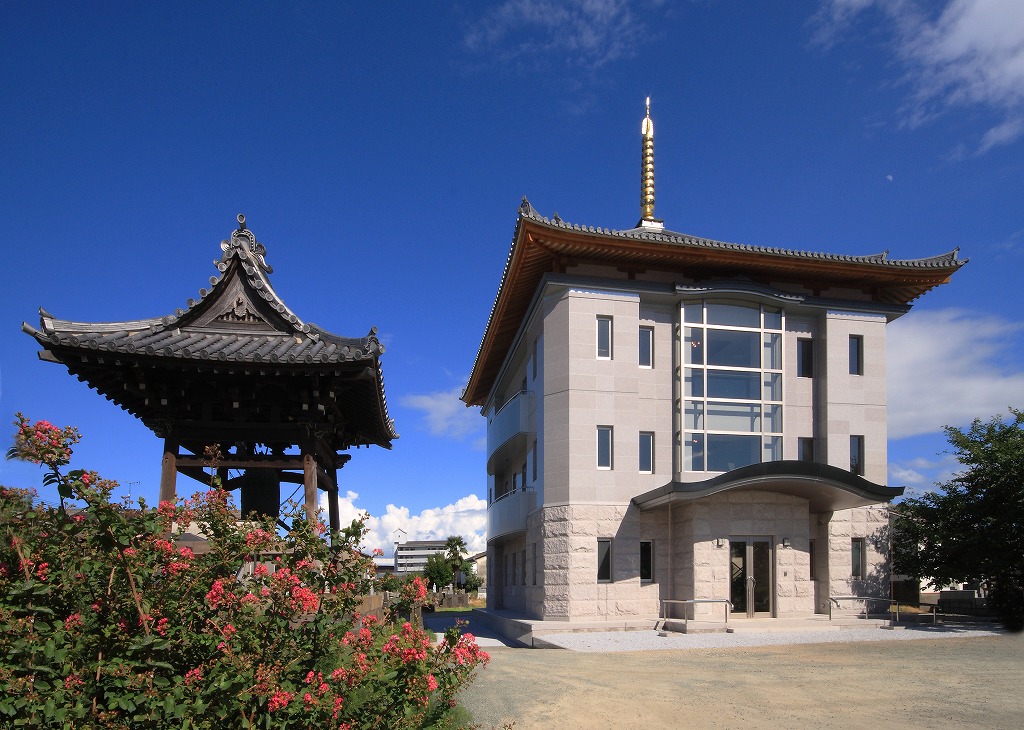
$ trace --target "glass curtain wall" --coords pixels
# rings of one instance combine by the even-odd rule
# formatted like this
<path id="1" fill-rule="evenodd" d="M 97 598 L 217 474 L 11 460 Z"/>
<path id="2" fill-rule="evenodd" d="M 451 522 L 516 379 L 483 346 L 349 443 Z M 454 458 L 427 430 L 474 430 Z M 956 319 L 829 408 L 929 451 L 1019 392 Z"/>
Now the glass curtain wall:
<path id="1" fill-rule="evenodd" d="M 756 463 L 782 459 L 782 393 L 783 373 L 782 350 L 783 316 L 781 309 L 746 304 L 696 300 L 682 303 L 683 337 L 682 343 L 683 385 L 684 470 L 689 471 L 723 472 Z"/>

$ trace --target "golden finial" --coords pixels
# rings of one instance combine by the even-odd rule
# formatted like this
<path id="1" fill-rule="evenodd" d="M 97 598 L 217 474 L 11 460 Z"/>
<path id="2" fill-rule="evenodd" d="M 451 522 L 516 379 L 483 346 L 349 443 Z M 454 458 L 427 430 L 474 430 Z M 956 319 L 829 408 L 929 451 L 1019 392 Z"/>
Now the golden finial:
<path id="1" fill-rule="evenodd" d="M 640 225 L 651 227 L 660 227 L 660 222 L 654 218 L 655 193 L 654 184 L 654 126 L 650 114 L 650 98 L 646 97 L 646 115 L 643 120 L 641 130 L 642 138 L 641 218 Z"/>

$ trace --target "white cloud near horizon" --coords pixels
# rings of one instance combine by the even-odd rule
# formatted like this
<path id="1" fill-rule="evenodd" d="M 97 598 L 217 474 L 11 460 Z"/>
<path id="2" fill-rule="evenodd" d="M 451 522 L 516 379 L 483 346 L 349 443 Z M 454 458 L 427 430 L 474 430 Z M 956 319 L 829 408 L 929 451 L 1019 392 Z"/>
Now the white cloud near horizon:
<path id="1" fill-rule="evenodd" d="M 425 394 L 413 394 L 404 396 L 399 399 L 400 405 L 423 412 L 426 418 L 427 428 L 432 435 L 453 438 L 459 441 L 470 436 L 477 436 L 486 424 L 478 407 L 467 407 L 460 399 L 464 387 L 460 385 L 446 391 L 437 391 Z"/>
<path id="2" fill-rule="evenodd" d="M 984 133 L 976 145 L 975 153 L 981 155 L 997 147 L 1015 142 L 1024 134 L 1024 10 L 1018 0 L 878 0 L 825 0 L 815 19 L 814 41 L 825 47 L 833 45 L 849 32 L 856 17 L 874 9 L 888 23 L 895 54 L 904 67 L 902 82 L 910 87 L 910 95 L 901 111 L 905 125 L 916 127 L 953 110 L 980 106 L 990 110 L 1000 119 Z"/>
<path id="3" fill-rule="evenodd" d="M 486 550 L 486 500 L 471 494 L 443 507 L 429 508 L 417 514 L 412 514 L 409 508 L 388 504 L 383 515 L 369 515 L 366 521 L 367 530 L 362 546 L 367 552 L 378 548 L 383 550 L 386 556 L 393 556 L 394 543 L 412 540 L 443 540 L 452 535 L 460 535 L 465 539 L 470 555 Z M 347 525 L 367 512 L 356 505 L 359 494 L 350 490 L 339 497 L 339 512 L 341 525 Z M 328 514 L 327 496 L 324 492 L 319 502 L 324 515 Z"/>
<path id="4" fill-rule="evenodd" d="M 463 42 L 470 51 L 487 55 L 500 63 L 523 62 L 532 64 L 543 63 L 551 56 L 571 66 L 595 70 L 613 61 L 634 56 L 637 48 L 646 31 L 642 13 L 634 13 L 633 8 L 638 2 L 628 0 L 506 0 L 483 13 L 466 32 Z M 645 0 L 641 5 L 656 6 L 662 4 L 657 0 Z"/>
<path id="5" fill-rule="evenodd" d="M 940 432 L 945 425 L 965 427 L 975 418 L 986 420 L 998 415 L 1006 416 L 1008 407 L 1024 408 L 1024 363 L 1013 359 L 1011 345 L 1024 333 L 1024 322 L 1007 320 L 997 316 L 955 309 L 915 311 L 898 319 L 887 327 L 888 435 L 891 440 L 923 434 Z"/>

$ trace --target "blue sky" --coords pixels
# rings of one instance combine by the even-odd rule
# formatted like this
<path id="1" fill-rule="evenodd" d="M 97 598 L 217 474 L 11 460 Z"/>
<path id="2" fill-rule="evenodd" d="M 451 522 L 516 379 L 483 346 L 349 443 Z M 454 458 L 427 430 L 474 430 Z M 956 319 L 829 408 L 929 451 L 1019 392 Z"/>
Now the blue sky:
<path id="1" fill-rule="evenodd" d="M 110 321 L 163 315 L 183 306 L 215 274 L 212 264 L 241 211 L 268 251 L 275 289 L 299 316 L 341 335 L 360 336 L 376 325 L 388 349 L 382 359 L 390 410 L 401 436 L 392 450 L 359 450 L 341 473 L 346 513 L 370 512 L 371 546 L 388 547 L 400 528 L 409 539 L 460 533 L 482 550 L 485 493 L 483 419 L 459 402 L 495 294 L 523 194 L 543 215 L 608 228 L 632 228 L 639 216 L 640 121 L 649 95 L 656 126 L 657 214 L 671 230 L 722 240 L 808 250 L 918 258 L 959 248 L 970 264 L 889 328 L 890 483 L 922 489 L 951 473 L 941 429 L 1024 406 L 1024 322 L 1019 299 L 1024 246 L 1024 16 L 1015 0 L 830 0 L 779 3 L 508 0 L 494 3 L 4 3 L 0 8 L 0 241 L 4 261 L 0 319 L 0 416 L 11 422 L 14 412 L 80 427 L 84 435 L 74 463 L 120 481 L 123 491 L 156 499 L 161 443 L 144 427 L 55 366 L 37 361 L 37 345 L 19 329 L 42 306 L 63 319 Z M 31 465 L 3 462 L 0 484 L 38 486 L 41 473 Z"/>

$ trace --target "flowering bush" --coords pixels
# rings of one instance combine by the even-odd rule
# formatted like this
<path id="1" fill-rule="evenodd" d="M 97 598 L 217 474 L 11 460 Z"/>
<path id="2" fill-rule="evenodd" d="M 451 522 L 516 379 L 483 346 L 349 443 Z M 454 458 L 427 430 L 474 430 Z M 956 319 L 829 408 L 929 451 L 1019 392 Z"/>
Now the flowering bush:
<path id="1" fill-rule="evenodd" d="M 128 728 L 406 728 L 445 725 L 458 692 L 488 659 L 470 635 L 453 630 L 434 646 L 424 632 L 386 611 L 379 617 L 360 608 L 372 584 L 372 562 L 357 551 L 364 527 L 357 521 L 326 542 L 319 526 L 293 513 L 287 534 L 270 522 L 238 522 L 227 493 L 216 486 L 181 503 L 134 509 L 110 502 L 112 483 L 82 469 L 61 473 L 79 436 L 75 429 L 59 429 L 45 422 L 31 424 L 19 413 L 12 457 L 33 460 L 47 467 L 46 483 L 56 484 L 62 500 L 58 509 L 32 505 L 30 492 L 0 487 L 0 726 Z M 196 553 L 175 543 L 176 527 L 197 523 L 208 540 L 206 552 Z M 399 606 L 407 610 L 425 598 L 425 587 L 411 583 L 403 592 Z M 83 503 L 81 510 L 69 508 L 65 499 Z"/>

